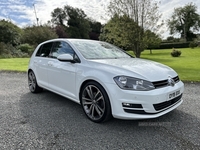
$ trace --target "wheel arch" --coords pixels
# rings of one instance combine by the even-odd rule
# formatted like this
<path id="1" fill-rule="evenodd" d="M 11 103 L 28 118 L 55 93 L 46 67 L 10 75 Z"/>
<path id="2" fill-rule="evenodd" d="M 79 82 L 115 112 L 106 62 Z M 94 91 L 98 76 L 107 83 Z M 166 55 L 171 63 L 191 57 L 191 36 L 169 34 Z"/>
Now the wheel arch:
<path id="1" fill-rule="evenodd" d="M 27 72 L 28 74 L 30 71 L 34 71 L 33 70 L 29 68 Z"/>
<path id="2" fill-rule="evenodd" d="M 89 82 L 95 82 L 99 84 L 103 87 L 100 83 L 95 80 L 92 79 L 88 79 L 83 82 L 82 83 L 79 89 L 79 101 L 81 104 L 81 92 L 83 89 L 84 85 L 85 85 Z M 105 90 L 105 89 L 104 88 L 104 90 Z"/>

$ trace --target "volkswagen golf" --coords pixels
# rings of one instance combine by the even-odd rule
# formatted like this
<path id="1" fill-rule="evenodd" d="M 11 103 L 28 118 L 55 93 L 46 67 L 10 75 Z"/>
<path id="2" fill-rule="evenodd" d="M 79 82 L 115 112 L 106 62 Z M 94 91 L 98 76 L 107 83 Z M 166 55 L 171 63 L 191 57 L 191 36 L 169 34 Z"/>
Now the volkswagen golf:
<path id="1" fill-rule="evenodd" d="M 135 58 L 119 48 L 111 44 L 100 41 L 77 39 L 52 39 L 39 44 L 33 53 L 30 60 L 28 70 L 28 82 L 29 88 L 32 93 L 36 93 L 40 92 L 44 89 L 51 91 L 80 104 L 87 117 L 92 121 L 97 123 L 106 121 L 113 117 L 121 119 L 147 119 L 159 117 L 177 108 L 182 102 L 182 96 L 184 89 L 184 85 L 175 71 L 168 66 L 148 60 Z"/>

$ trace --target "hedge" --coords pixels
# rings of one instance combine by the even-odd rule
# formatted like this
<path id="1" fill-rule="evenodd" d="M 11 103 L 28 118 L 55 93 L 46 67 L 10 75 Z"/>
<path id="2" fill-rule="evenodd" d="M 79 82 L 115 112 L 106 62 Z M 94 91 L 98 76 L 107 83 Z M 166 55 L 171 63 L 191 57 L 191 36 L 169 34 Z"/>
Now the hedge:
<path id="1" fill-rule="evenodd" d="M 165 49 L 178 48 L 188 48 L 190 43 L 191 42 L 180 42 L 176 43 L 161 43 L 159 48 L 154 48 L 157 49 Z"/>

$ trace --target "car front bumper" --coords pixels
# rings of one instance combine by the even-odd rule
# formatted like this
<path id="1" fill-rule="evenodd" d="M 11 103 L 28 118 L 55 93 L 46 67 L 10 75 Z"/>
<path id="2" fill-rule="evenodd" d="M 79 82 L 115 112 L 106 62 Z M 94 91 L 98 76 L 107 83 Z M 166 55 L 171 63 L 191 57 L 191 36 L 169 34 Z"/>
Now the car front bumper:
<path id="1" fill-rule="evenodd" d="M 159 88 L 154 90 L 148 91 L 140 91 L 126 90 L 120 89 L 117 85 L 113 84 L 107 84 L 108 89 L 107 89 L 110 100 L 112 112 L 112 114 L 114 118 L 125 119 L 146 119 L 155 118 L 163 115 L 173 110 L 179 106 L 183 101 L 182 99 L 182 95 L 184 90 L 184 84 L 180 81 L 177 83 L 172 87 L 173 86 L 168 86 L 163 88 Z"/>

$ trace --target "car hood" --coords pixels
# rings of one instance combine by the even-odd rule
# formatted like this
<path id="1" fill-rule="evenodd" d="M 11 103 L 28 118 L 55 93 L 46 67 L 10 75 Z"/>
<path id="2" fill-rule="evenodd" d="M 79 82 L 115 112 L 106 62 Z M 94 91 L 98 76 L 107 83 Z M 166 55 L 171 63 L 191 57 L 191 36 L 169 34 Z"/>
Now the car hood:
<path id="1" fill-rule="evenodd" d="M 174 70 L 167 66 L 153 61 L 143 59 L 135 58 L 125 58 L 121 59 L 105 59 L 97 60 L 93 60 L 91 61 L 97 65 L 98 66 L 93 66 L 100 68 L 105 71 L 106 70 L 115 74 L 120 75 L 125 75 L 134 77 L 139 78 L 145 79 L 151 81 L 165 80 L 166 79 L 170 76 L 170 77 L 174 77 L 178 75 L 177 74 Z"/>

